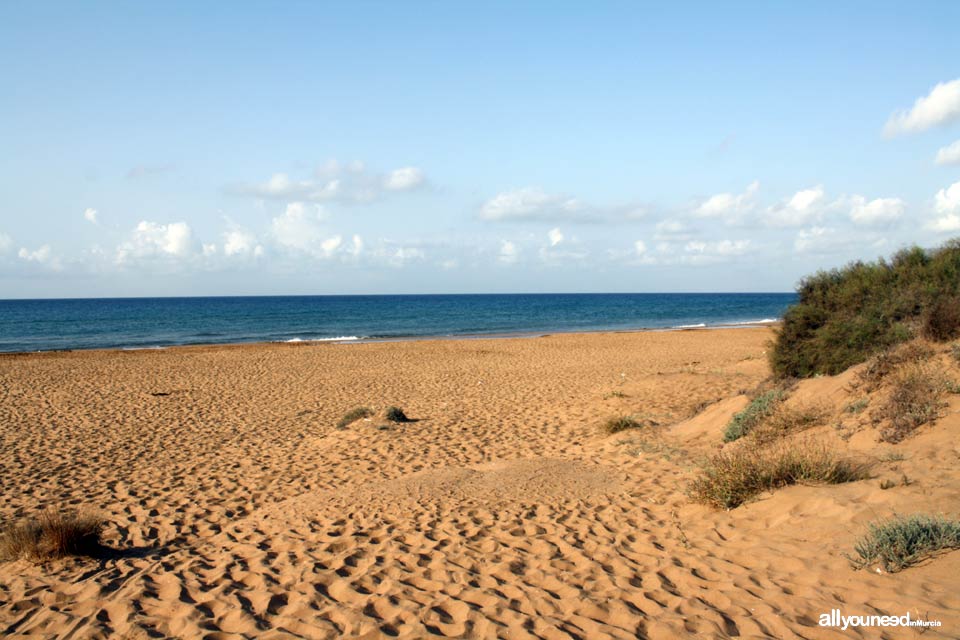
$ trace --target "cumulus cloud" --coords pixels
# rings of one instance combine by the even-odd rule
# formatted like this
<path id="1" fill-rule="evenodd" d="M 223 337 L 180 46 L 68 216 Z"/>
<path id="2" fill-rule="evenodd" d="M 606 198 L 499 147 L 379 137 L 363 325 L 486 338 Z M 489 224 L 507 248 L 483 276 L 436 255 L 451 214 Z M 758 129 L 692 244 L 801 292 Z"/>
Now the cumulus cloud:
<path id="1" fill-rule="evenodd" d="M 934 201 L 934 210 L 938 217 L 928 226 L 935 231 L 944 233 L 960 231 L 960 182 L 956 182 L 950 186 L 939 191 L 936 195 Z"/>
<path id="2" fill-rule="evenodd" d="M 694 211 L 694 215 L 701 218 L 707 218 L 720 219 L 728 223 L 739 221 L 742 216 L 754 208 L 754 197 L 759 189 L 759 181 L 754 181 L 748 185 L 744 192 L 739 194 L 727 193 L 722 193 L 712 196 L 701 203 Z"/>
<path id="3" fill-rule="evenodd" d="M 498 257 L 498 261 L 504 264 L 513 264 L 518 261 L 520 252 L 518 247 L 511 241 L 501 241 Z"/>
<path id="4" fill-rule="evenodd" d="M 96 209 L 87 207 L 83 213 L 85 220 L 94 224 L 98 224 L 98 212 Z"/>
<path id="5" fill-rule="evenodd" d="M 587 208 L 577 199 L 565 196 L 548 194 L 538 187 L 528 187 L 500 193 L 483 204 L 480 211 L 480 218 L 491 221 L 522 220 L 582 219 L 588 216 Z"/>
<path id="6" fill-rule="evenodd" d="M 550 194 L 538 187 L 525 187 L 502 192 L 484 202 L 480 209 L 479 218 L 489 221 L 533 221 L 556 222 L 560 221 L 579 222 L 603 222 L 644 218 L 647 213 L 646 207 L 637 205 L 615 206 L 597 206 L 588 204 L 574 197 L 558 194 Z"/>
<path id="7" fill-rule="evenodd" d="M 49 245 L 45 244 L 36 249 L 31 251 L 26 248 L 21 248 L 18 253 L 19 258 L 30 262 L 45 263 L 49 262 L 52 258 L 52 251 Z"/>
<path id="8" fill-rule="evenodd" d="M 275 173 L 266 182 L 231 186 L 228 190 L 236 194 L 271 200 L 318 202 L 364 203 L 376 201 L 388 193 L 409 192 L 421 187 L 426 183 L 426 177 L 421 169 L 414 167 L 404 167 L 381 174 L 368 170 L 364 164 L 357 162 L 344 165 L 335 161 L 330 161 L 314 171 L 313 176 L 301 179 L 293 179 L 285 173 Z"/>
<path id="9" fill-rule="evenodd" d="M 939 165 L 960 165 L 960 140 L 958 140 L 953 143 L 938 150 L 935 161 Z"/>
<path id="10" fill-rule="evenodd" d="M 549 243 L 551 247 L 555 247 L 560 244 L 564 240 L 564 236 L 559 228 L 553 228 L 548 233 L 548 237 Z"/>
<path id="11" fill-rule="evenodd" d="M 684 248 L 686 253 L 712 257 L 724 257 L 739 256 L 745 254 L 750 246 L 751 241 L 746 239 L 741 240 L 724 240 L 712 242 L 696 241 L 691 241 L 686 244 Z"/>
<path id="12" fill-rule="evenodd" d="M 389 172 L 386 176 L 383 182 L 384 188 L 390 191 L 407 191 L 415 189 L 423 185 L 425 181 L 424 173 L 419 168 L 413 167 L 404 167 Z"/>
<path id="13" fill-rule="evenodd" d="M 177 222 L 164 224 L 148 221 L 141 221 L 126 240 L 118 248 L 116 254 L 116 262 L 120 264 L 143 258 L 157 257 L 178 258 L 186 257 L 191 252 L 192 232 L 187 222 Z"/>
<path id="14" fill-rule="evenodd" d="M 768 208 L 767 223 L 773 226 L 802 226 L 818 220 L 823 216 L 825 193 L 822 186 L 818 185 L 813 187 L 798 191 L 790 197 L 785 199 L 779 203 Z"/>
<path id="15" fill-rule="evenodd" d="M 851 220 L 855 223 L 861 225 L 870 225 L 889 224 L 901 218 L 906 209 L 906 205 L 904 201 L 898 198 L 879 198 L 869 201 L 863 196 L 855 195 L 850 198 L 851 208 L 849 214 Z"/>
<path id="16" fill-rule="evenodd" d="M 252 233 L 246 230 L 240 229 L 234 229 L 224 233 L 223 251 L 226 256 L 234 256 L 251 255 L 258 256 L 263 254 L 263 247 L 258 244 L 256 236 Z"/>
<path id="17" fill-rule="evenodd" d="M 271 237 L 280 247 L 306 253 L 319 258 L 329 258 L 335 255 L 344 243 L 341 235 L 327 236 L 321 224 L 327 215 L 321 207 L 300 202 L 295 202 L 287 205 L 283 214 L 273 218 L 271 222 Z"/>
<path id="18" fill-rule="evenodd" d="M 885 135 L 890 136 L 905 133 L 924 131 L 932 127 L 949 123 L 960 119 L 960 78 L 947 82 L 939 83 L 925 96 L 918 98 L 910 110 L 900 110 L 891 115 L 884 128 Z"/>

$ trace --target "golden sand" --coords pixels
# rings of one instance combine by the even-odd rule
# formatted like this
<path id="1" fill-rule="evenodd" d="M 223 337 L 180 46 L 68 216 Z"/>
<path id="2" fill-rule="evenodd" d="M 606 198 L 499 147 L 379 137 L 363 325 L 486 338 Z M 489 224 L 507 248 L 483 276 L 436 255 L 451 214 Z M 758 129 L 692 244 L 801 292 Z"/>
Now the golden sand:
<path id="1" fill-rule="evenodd" d="M 769 375 L 764 354 L 770 329 L 567 335 L 535 338 L 330 345 L 260 345 L 0 356 L 0 517 L 10 522 L 50 507 L 91 508 L 107 518 L 104 542 L 115 551 L 95 559 L 71 558 L 37 566 L 24 560 L 0 563 L 0 633 L 46 637 L 657 638 L 712 637 L 832 638 L 913 636 L 912 630 L 835 631 L 816 626 L 820 615 L 838 607 L 847 615 L 883 613 L 940 619 L 944 626 L 925 637 L 960 637 L 960 552 L 894 574 L 852 569 L 845 557 L 868 522 L 895 512 L 930 511 L 955 515 L 960 507 L 960 418 L 956 401 L 945 419 L 894 449 L 866 431 L 842 441 L 829 426 L 823 435 L 865 457 L 896 449 L 906 459 L 879 466 L 879 477 L 908 475 L 910 485 L 882 491 L 876 479 L 832 487 L 792 486 L 727 513 L 691 503 L 684 491 L 699 461 L 717 448 L 725 421 L 747 401 L 741 394 Z M 338 430 L 339 417 L 356 406 L 382 407 L 401 405 L 413 422 L 393 424 L 370 418 Z M 652 440 L 633 430 L 608 437 L 599 430 L 605 418 L 632 413 L 664 433 Z M 842 405 L 845 380 L 821 379 L 804 383 L 798 393 Z"/>

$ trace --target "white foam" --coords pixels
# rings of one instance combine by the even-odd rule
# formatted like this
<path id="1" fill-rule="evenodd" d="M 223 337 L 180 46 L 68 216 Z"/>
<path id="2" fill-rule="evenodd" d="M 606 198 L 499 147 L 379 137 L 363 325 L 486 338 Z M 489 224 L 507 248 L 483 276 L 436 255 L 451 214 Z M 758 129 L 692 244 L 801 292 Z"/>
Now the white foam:
<path id="1" fill-rule="evenodd" d="M 354 341 L 363 339 L 357 336 L 341 336 L 337 337 L 305 339 L 298 337 L 282 341 L 288 343 L 313 342 L 339 342 Z"/>
<path id="2" fill-rule="evenodd" d="M 705 328 L 707 325 L 704 323 L 700 323 L 698 324 L 694 324 L 678 325 L 672 328 L 680 329 L 697 328 Z"/>
<path id="3" fill-rule="evenodd" d="M 772 319 L 766 318 L 768 319 L 764 319 L 755 321 L 745 321 L 736 323 L 736 324 L 745 325 L 768 324 L 780 322 L 776 319 Z"/>

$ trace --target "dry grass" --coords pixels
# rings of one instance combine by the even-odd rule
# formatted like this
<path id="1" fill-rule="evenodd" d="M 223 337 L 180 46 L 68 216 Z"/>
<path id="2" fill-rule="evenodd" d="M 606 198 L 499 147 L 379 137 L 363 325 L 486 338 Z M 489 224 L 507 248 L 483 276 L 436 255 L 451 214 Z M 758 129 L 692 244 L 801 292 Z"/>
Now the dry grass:
<path id="1" fill-rule="evenodd" d="M 887 350 L 872 358 L 858 375 L 858 382 L 869 392 L 878 388 L 883 381 L 906 365 L 915 365 L 927 362 L 934 356 L 935 350 L 928 344 L 922 341 L 916 340 Z"/>
<path id="2" fill-rule="evenodd" d="M 100 536 L 104 523 L 103 519 L 95 515 L 72 512 L 68 513 L 48 511 L 38 517 L 6 528 L 0 536 L 0 558 L 5 560 L 26 559 L 40 562 L 59 558 L 70 555 L 91 555 L 100 549 Z"/>
<path id="3" fill-rule="evenodd" d="M 342 429 L 359 420 L 365 418 L 372 416 L 374 412 L 370 409 L 366 407 L 357 407 L 344 415 L 337 424 L 337 428 Z"/>
<path id="4" fill-rule="evenodd" d="M 881 431 L 881 440 L 897 444 L 919 427 L 939 417 L 942 409 L 945 405 L 942 399 L 947 389 L 947 381 L 941 373 L 927 363 L 913 363 L 899 369 L 893 376 L 890 396 L 873 416 L 880 420 L 889 419 L 890 424 Z"/>
<path id="5" fill-rule="evenodd" d="M 629 416 L 619 416 L 608 419 L 602 426 L 602 431 L 608 434 L 615 434 L 630 429 L 638 429 L 644 427 L 643 423 Z"/>
<path id="6" fill-rule="evenodd" d="M 695 501 L 718 508 L 733 509 L 765 491 L 800 483 L 814 483 L 837 484 L 869 478 L 869 466 L 841 457 L 825 443 L 812 440 L 804 440 L 764 447 L 742 446 L 718 454 L 705 464 L 690 486 L 690 495 Z"/>
<path id="7" fill-rule="evenodd" d="M 761 422 L 749 432 L 748 437 L 760 444 L 766 444 L 783 438 L 789 435 L 823 424 L 829 416 L 829 410 L 823 405 L 809 405 L 796 408 L 790 408 L 780 404 L 770 416 Z"/>

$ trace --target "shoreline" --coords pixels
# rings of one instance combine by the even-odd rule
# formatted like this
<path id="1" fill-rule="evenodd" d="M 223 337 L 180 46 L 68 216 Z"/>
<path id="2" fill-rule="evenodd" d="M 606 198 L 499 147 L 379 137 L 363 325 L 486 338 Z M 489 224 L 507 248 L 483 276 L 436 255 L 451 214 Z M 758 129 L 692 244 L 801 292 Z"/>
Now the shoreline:
<path id="1" fill-rule="evenodd" d="M 558 335 L 572 335 L 637 334 L 763 328 L 775 328 L 781 324 L 782 319 L 772 320 L 747 321 L 736 323 L 685 325 L 666 327 L 646 327 L 619 329 L 596 329 L 501 332 L 486 334 L 425 335 L 419 336 L 319 338 L 276 340 L 260 340 L 217 342 L 191 342 L 166 345 L 73 347 L 14 351 L 0 351 L 0 358 L 5 357 L 50 354 L 100 352 L 135 352 L 226 347 L 238 347 L 258 345 L 278 345 L 301 346 L 340 345 L 447 341 L 507 340 L 540 338 Z"/>

